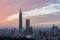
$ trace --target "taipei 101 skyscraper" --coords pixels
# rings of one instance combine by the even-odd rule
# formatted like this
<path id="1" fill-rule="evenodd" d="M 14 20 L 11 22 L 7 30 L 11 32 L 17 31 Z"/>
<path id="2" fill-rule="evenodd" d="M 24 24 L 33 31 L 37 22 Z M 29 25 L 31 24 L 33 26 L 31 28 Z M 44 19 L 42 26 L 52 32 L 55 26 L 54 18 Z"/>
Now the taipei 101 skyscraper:
<path id="1" fill-rule="evenodd" d="M 22 13 L 20 9 L 19 18 L 19 31 L 21 35 L 22 33 Z"/>

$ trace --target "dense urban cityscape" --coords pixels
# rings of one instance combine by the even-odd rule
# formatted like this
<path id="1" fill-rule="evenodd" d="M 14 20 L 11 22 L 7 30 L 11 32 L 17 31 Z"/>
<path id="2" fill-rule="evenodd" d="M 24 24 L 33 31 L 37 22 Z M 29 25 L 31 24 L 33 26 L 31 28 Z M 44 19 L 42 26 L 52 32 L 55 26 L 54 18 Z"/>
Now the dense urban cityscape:
<path id="1" fill-rule="evenodd" d="M 26 29 L 25 29 L 21 26 L 23 25 L 22 22 L 22 11 L 20 9 L 19 18 L 19 29 L 13 28 L 15 29 L 7 29 L 9 28 L 4 29 L 0 29 L 0 39 L 1 39 L 5 40 L 6 39 L 7 40 L 11 39 L 9 40 L 13 40 L 11 38 L 16 38 L 14 40 L 60 40 L 60 28 L 59 30 L 58 26 L 56 26 L 53 24 L 51 28 L 48 30 L 42 30 L 44 29 L 37 31 L 33 31 L 33 27 L 31 26 L 30 25 L 30 19 L 26 19 Z M 4 38 L 5 36 L 5 39 Z"/>
<path id="2" fill-rule="evenodd" d="M 60 40 L 60 0 L 0 0 L 0 40 Z"/>

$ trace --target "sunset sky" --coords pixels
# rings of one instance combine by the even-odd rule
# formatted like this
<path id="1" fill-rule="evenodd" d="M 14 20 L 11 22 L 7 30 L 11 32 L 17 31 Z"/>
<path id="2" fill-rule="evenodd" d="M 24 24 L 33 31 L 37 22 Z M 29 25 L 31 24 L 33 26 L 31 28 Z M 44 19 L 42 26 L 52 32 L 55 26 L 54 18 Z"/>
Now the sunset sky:
<path id="1" fill-rule="evenodd" d="M 18 17 L 19 13 L 20 8 L 21 9 L 23 14 L 23 26 L 25 26 L 25 22 L 26 18 L 29 18 L 31 21 L 31 26 L 39 26 L 44 25 L 42 26 L 47 25 L 52 25 L 53 24 L 58 25 L 56 24 L 60 25 L 60 0 L 0 0 L 0 28 L 2 28 L 9 27 L 7 28 L 14 27 L 18 27 L 19 25 L 19 15 Z"/>

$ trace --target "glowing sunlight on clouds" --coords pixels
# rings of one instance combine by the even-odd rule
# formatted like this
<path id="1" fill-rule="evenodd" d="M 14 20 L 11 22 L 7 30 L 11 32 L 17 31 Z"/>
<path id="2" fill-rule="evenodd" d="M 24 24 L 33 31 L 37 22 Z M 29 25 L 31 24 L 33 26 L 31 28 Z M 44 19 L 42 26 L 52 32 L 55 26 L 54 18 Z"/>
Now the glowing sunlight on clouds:
<path id="1" fill-rule="evenodd" d="M 23 17 L 26 17 L 37 16 L 41 14 L 51 14 L 55 12 L 59 12 L 60 10 L 60 4 L 49 4 L 49 5 L 36 9 L 29 11 L 23 13 Z M 14 14 L 10 16 L 7 16 L 7 21 L 12 21 L 18 18 L 19 13 L 15 14 Z"/>

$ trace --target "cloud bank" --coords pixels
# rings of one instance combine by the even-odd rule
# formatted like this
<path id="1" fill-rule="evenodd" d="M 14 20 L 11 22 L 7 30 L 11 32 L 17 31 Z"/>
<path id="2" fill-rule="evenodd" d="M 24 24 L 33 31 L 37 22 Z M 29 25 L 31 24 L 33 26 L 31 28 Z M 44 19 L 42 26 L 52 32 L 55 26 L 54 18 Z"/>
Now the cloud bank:
<path id="1" fill-rule="evenodd" d="M 47 14 L 54 14 L 54 12 L 60 12 L 60 3 L 58 4 L 49 4 L 45 6 L 35 9 L 31 10 L 32 11 L 23 12 L 23 17 L 29 17 L 42 15 Z M 15 14 L 14 14 L 10 16 L 7 16 L 6 20 L 8 21 L 12 21 L 18 18 L 19 14 L 19 13 Z"/>

